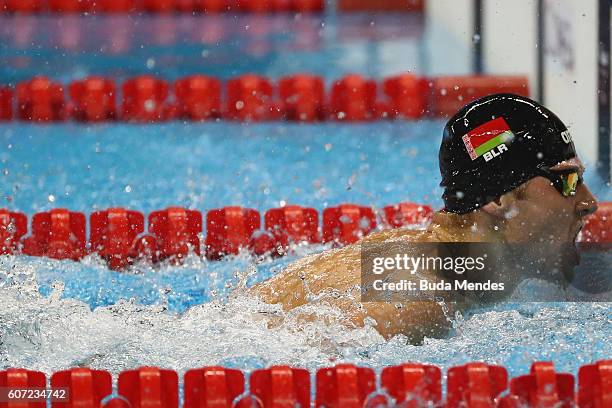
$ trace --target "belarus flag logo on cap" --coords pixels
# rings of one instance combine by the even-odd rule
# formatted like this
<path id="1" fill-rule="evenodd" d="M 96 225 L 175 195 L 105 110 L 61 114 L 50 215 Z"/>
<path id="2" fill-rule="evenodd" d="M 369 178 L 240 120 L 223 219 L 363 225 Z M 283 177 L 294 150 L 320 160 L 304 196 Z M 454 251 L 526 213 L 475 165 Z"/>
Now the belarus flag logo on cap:
<path id="1" fill-rule="evenodd" d="M 507 123 L 503 117 L 498 117 L 474 129 L 462 137 L 462 139 L 472 160 L 474 160 L 483 155 L 487 161 L 499 155 L 494 153 L 487 155 L 486 154 L 498 146 L 502 145 L 503 149 L 499 148 L 499 154 L 508 148 L 503 144 L 511 142 L 514 136 Z"/>

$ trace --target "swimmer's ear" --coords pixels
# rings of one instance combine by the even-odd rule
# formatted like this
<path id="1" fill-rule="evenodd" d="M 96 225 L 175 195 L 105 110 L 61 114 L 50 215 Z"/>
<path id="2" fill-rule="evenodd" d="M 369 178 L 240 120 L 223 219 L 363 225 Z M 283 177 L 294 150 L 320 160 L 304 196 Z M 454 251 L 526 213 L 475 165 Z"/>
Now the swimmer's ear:
<path id="1" fill-rule="evenodd" d="M 496 218 L 506 219 L 508 214 L 515 205 L 516 197 L 511 193 L 507 193 L 488 203 L 482 207 L 482 211 Z"/>

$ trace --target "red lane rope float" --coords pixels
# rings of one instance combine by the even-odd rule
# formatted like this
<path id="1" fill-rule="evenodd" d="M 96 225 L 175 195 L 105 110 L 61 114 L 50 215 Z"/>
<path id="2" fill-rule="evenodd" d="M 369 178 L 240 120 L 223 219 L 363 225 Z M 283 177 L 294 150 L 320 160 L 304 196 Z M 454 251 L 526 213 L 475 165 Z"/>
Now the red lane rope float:
<path id="1" fill-rule="evenodd" d="M 319 214 L 315 209 L 292 205 L 268 210 L 264 215 L 264 229 L 260 231 L 262 218 L 257 210 L 234 206 L 210 210 L 206 215 L 206 236 L 202 242 L 203 218 L 199 211 L 173 207 L 151 213 L 148 217 L 148 231 L 145 230 L 144 215 L 140 212 L 117 208 L 93 212 L 89 217 L 90 235 L 87 242 L 85 214 L 58 208 L 32 216 L 32 231 L 28 237 L 28 218 L 22 213 L 0 209 L 0 255 L 21 253 L 26 255 L 78 260 L 89 253 L 97 253 L 114 269 L 120 269 L 141 258 L 153 262 L 166 259 L 179 261 L 190 253 L 200 255 L 203 243 L 206 259 L 217 260 L 247 248 L 256 255 L 281 255 L 293 244 L 330 243 L 335 246 L 350 244 L 373 231 L 379 225 L 383 228 L 398 228 L 426 223 L 434 211 L 429 206 L 406 202 L 388 206 L 378 210 L 352 204 L 343 204 L 323 210 L 322 225 L 319 225 Z M 598 211 L 587 219 L 580 241 L 586 244 L 612 244 L 612 202 L 602 202 Z"/>
<path id="2" fill-rule="evenodd" d="M 447 372 L 446 399 L 442 397 L 442 371 L 437 366 L 411 363 L 383 368 L 380 375 L 380 386 L 377 386 L 377 375 L 373 369 L 346 364 L 322 368 L 313 373 L 305 369 L 286 366 L 274 366 L 253 371 L 249 378 L 249 390 L 246 394 L 246 375 L 240 370 L 215 366 L 187 370 L 183 376 L 184 408 L 209 407 L 307 407 L 311 405 L 311 381 L 315 382 L 314 407 L 345 408 L 376 406 L 436 407 L 495 408 L 527 407 L 532 408 L 608 408 L 612 399 L 612 360 L 602 360 L 579 368 L 577 393 L 573 374 L 556 373 L 552 362 L 536 362 L 532 364 L 531 373 L 510 379 L 505 367 L 476 362 L 449 368 Z M 177 408 L 179 401 L 179 377 L 175 371 L 156 367 L 142 367 L 121 372 L 118 379 L 118 396 L 107 401 L 104 408 L 146 407 Z M 50 386 L 69 390 L 70 402 L 52 401 L 52 408 L 100 408 L 100 402 L 112 393 L 112 377 L 107 371 L 81 367 L 52 373 Z M 43 372 L 10 368 L 0 372 L 0 386 L 4 389 L 46 388 L 46 376 Z M 18 407 L 45 408 L 46 400 L 18 404 Z M 2 402 L 2 407 L 17 407 L 15 403 Z"/>
<path id="3" fill-rule="evenodd" d="M 259 13 L 292 12 L 298 13 L 319 12 L 324 11 L 324 0 L 1 0 L 0 5 L 0 11 L 16 13 L 36 13 L 43 12 L 66 13 L 129 13 L 133 12 L 164 13 L 182 12 L 189 13 L 224 12 L 246 12 Z"/>
<path id="4" fill-rule="evenodd" d="M 119 120 L 146 123 L 177 119 L 198 121 L 222 118 L 239 121 L 262 121 L 281 120 L 308 122 L 327 120 L 354 122 L 388 119 L 401 119 L 416 120 L 426 116 L 448 117 L 467 102 L 491 93 L 508 92 L 529 96 L 527 77 L 469 76 L 433 78 L 428 79 L 408 74 L 397 75 L 383 80 L 379 86 L 376 81 L 357 75 L 348 75 L 333 82 L 326 93 L 323 77 L 306 74 L 299 74 L 283 77 L 277 82 L 262 76 L 247 74 L 229 80 L 223 84 L 219 79 L 200 75 L 194 75 L 179 79 L 172 84 L 162 79 L 147 75 L 130 78 L 119 85 L 111 79 L 93 76 L 67 84 L 67 93 L 62 85 L 41 75 L 17 84 L 15 96 L 10 88 L 0 87 L 0 122 L 15 118 L 25 121 L 44 122 L 70 119 L 91 122 Z"/>

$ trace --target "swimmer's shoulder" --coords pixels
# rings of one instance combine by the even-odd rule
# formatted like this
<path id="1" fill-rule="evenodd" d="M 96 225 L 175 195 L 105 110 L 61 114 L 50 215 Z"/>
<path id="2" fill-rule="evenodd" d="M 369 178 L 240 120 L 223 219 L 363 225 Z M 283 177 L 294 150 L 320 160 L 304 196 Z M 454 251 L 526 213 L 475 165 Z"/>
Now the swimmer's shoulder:
<path id="1" fill-rule="evenodd" d="M 362 240 L 362 243 L 373 243 L 396 242 L 400 241 L 411 242 L 439 242 L 440 238 L 433 230 L 426 229 L 397 228 L 399 229 L 384 230 L 373 233 L 369 235 Z"/>

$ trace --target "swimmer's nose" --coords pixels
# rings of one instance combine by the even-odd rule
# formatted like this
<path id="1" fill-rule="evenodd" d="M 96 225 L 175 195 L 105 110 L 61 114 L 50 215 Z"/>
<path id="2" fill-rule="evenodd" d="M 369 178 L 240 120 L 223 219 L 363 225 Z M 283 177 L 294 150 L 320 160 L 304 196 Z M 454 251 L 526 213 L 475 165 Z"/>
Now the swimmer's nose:
<path id="1" fill-rule="evenodd" d="M 593 195 L 586 185 L 583 184 L 579 189 L 576 199 L 576 214 L 579 218 L 583 218 L 594 213 L 598 209 L 598 204 L 597 200 Z"/>

